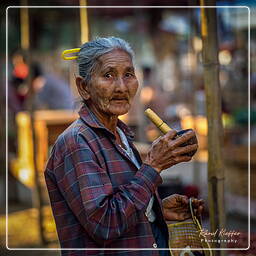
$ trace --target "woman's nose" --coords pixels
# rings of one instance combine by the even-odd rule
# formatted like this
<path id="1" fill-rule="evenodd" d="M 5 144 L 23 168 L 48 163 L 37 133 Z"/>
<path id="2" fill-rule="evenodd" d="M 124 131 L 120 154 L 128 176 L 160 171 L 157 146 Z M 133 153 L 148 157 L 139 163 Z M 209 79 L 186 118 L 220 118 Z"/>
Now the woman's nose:
<path id="1" fill-rule="evenodd" d="M 126 89 L 128 89 L 126 84 L 123 78 L 121 78 L 121 77 L 117 79 L 116 82 L 116 90 L 123 91 L 121 92 L 126 91 L 128 90 Z"/>

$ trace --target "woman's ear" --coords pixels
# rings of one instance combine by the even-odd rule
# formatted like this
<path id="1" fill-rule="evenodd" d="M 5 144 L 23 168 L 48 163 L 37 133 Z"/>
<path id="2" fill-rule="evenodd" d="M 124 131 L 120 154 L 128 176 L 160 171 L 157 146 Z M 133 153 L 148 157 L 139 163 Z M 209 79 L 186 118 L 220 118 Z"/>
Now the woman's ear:
<path id="1" fill-rule="evenodd" d="M 81 76 L 77 76 L 76 79 L 76 84 L 78 91 L 80 95 L 84 100 L 88 100 L 90 98 L 90 94 L 88 89 L 88 85 L 85 80 Z"/>

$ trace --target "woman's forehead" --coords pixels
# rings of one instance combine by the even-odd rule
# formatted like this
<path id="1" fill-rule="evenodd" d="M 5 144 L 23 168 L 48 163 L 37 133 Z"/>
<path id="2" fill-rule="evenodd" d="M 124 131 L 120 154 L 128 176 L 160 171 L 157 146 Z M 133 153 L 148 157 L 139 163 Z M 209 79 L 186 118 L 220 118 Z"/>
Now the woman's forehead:
<path id="1" fill-rule="evenodd" d="M 119 65 L 123 65 L 133 67 L 133 64 L 131 56 L 125 51 L 120 49 L 115 49 L 110 52 L 106 53 L 99 58 L 99 63 L 102 69 L 103 68 L 110 67 L 114 67 Z"/>

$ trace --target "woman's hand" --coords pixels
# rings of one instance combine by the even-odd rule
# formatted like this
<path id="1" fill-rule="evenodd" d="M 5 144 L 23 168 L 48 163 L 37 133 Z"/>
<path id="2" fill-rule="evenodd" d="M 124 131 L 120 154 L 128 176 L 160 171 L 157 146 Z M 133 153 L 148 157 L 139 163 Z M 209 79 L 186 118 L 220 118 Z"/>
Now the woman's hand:
<path id="1" fill-rule="evenodd" d="M 162 200 L 163 210 L 163 214 L 166 221 L 181 221 L 186 219 L 191 218 L 191 216 L 189 208 L 189 201 L 187 197 L 183 195 L 175 194 L 172 195 L 167 197 Z M 200 216 L 203 210 L 204 206 L 204 201 L 201 199 L 193 199 L 192 203 L 194 211 L 197 216 Z"/>
<path id="2" fill-rule="evenodd" d="M 149 165 L 153 167 L 157 171 L 160 173 L 161 171 L 181 162 L 186 162 L 190 161 L 192 157 L 185 154 L 198 149 L 198 143 L 194 144 L 185 146 L 180 146 L 196 135 L 194 131 L 192 130 L 183 134 L 181 137 L 175 138 L 177 133 L 174 129 L 165 134 L 165 135 L 160 137 L 152 143 L 152 145 L 145 159 L 144 163 Z"/>

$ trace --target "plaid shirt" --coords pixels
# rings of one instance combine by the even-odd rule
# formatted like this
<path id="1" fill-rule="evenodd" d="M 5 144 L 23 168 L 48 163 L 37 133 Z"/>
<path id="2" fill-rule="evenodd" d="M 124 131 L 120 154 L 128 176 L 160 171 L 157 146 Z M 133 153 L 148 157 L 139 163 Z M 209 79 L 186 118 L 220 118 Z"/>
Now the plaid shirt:
<path id="1" fill-rule="evenodd" d="M 144 248 L 152 248 L 152 250 L 137 251 L 133 250 L 107 250 L 101 251 L 93 250 L 62 251 L 62 255 L 159 255 L 152 232 L 150 223 L 145 215 L 145 211 L 151 197 L 155 195 L 155 202 L 153 207 L 159 223 L 168 236 L 167 228 L 162 213 L 161 202 L 156 190 L 158 185 L 162 183 L 162 178 L 156 170 L 149 166 L 142 163 L 138 152 L 132 143 L 133 135 L 127 126 L 119 120 L 118 127 L 125 133 L 137 159 L 142 166 L 139 170 L 120 146 L 116 143 L 114 134 L 101 124 L 96 117 L 87 107 L 83 106 L 79 113 L 80 117 L 67 129 L 59 136 L 52 150 L 45 172 L 45 177 L 60 243 L 62 248 Z"/>

